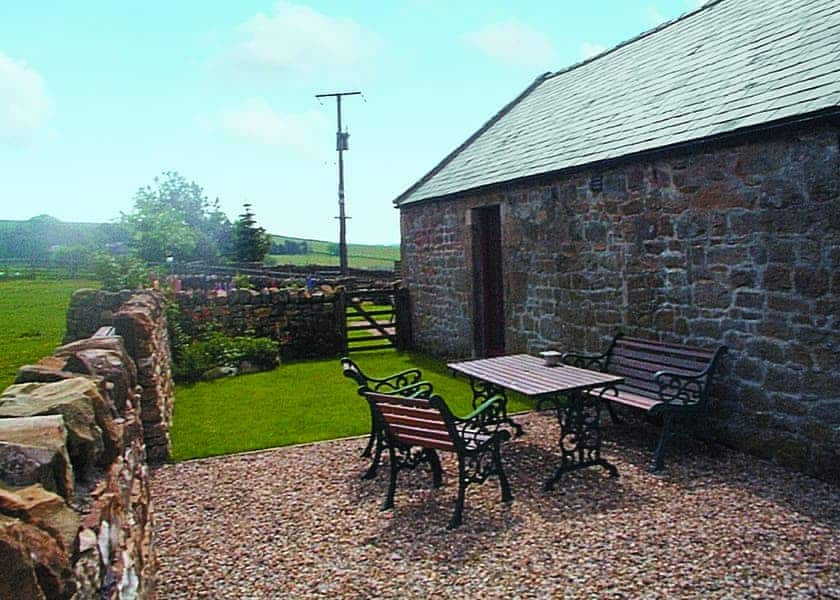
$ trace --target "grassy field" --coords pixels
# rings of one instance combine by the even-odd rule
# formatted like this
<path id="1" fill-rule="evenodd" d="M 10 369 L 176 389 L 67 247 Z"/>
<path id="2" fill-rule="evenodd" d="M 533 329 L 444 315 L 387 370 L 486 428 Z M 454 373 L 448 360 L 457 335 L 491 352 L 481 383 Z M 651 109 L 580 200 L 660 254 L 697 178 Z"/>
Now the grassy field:
<path id="1" fill-rule="evenodd" d="M 304 266 L 308 265 L 339 266 L 339 257 L 330 253 L 331 242 L 316 240 L 305 240 L 301 238 L 274 235 L 272 237 L 275 242 L 283 243 L 287 240 L 298 243 L 305 241 L 309 250 L 308 254 L 295 254 L 269 255 L 265 262 L 269 265 L 291 265 Z M 351 268 L 384 269 L 393 269 L 393 262 L 400 259 L 400 249 L 399 245 L 348 244 L 348 263 Z"/>
<path id="2" fill-rule="evenodd" d="M 355 385 L 342 376 L 339 360 L 314 360 L 286 364 L 273 371 L 177 387 L 174 420 L 172 429 L 173 459 L 180 460 L 364 434 L 370 431 L 369 411 L 363 399 L 356 394 Z M 388 350 L 354 354 L 354 359 L 370 376 L 382 376 L 413 367 L 421 368 L 425 379 L 431 381 L 456 414 L 465 415 L 472 409 L 470 388 L 466 380 L 453 378 L 443 363 L 421 355 Z M 510 396 L 509 411 L 527 410 L 533 406 L 521 397 Z"/>
<path id="3" fill-rule="evenodd" d="M 52 352 L 61 342 L 65 332 L 66 314 L 72 292 L 82 287 L 99 287 L 98 282 L 86 280 L 43 281 L 18 280 L 14 281 L 0 281 L 0 390 L 12 383 L 19 366 L 35 361 Z"/>

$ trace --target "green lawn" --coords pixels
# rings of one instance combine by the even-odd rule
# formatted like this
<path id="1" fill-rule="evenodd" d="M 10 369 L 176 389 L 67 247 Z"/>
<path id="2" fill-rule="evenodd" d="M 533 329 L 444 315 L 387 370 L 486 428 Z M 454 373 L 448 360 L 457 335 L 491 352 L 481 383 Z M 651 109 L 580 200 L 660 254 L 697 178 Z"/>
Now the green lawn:
<path id="1" fill-rule="evenodd" d="M 37 281 L 22 280 L 0 281 L 0 390 L 12 383 L 19 366 L 36 361 L 49 354 L 61 343 L 66 327 L 66 314 L 72 292 L 82 287 L 99 287 L 99 283 L 87 280 Z"/>
<path id="2" fill-rule="evenodd" d="M 356 394 L 354 383 L 342 376 L 339 360 L 304 361 L 283 365 L 274 371 L 185 386 L 177 385 L 174 420 L 172 428 L 173 460 L 181 460 L 369 433 L 369 411 L 363 399 Z M 469 385 L 464 378 L 454 379 L 443 363 L 421 355 L 387 350 L 358 353 L 353 356 L 362 369 L 371 376 L 384 376 L 407 368 L 418 367 L 444 398 L 456 414 L 465 415 L 472 409 Z M 532 404 L 520 397 L 511 396 L 508 407 L 511 412 L 532 408 Z"/>

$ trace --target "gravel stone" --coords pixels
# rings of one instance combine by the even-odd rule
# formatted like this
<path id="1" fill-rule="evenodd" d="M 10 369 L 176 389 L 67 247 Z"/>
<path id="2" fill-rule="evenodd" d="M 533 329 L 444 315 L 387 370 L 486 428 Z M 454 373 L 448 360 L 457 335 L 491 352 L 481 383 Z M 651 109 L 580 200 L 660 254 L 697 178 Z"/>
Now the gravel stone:
<path id="1" fill-rule="evenodd" d="M 517 416 L 527 434 L 504 445 L 503 458 L 515 500 L 503 505 L 496 479 L 468 488 L 463 526 L 454 531 L 446 530 L 458 485 L 455 457 L 441 452 L 446 485 L 433 491 L 429 469 L 401 473 L 393 511 L 380 512 L 387 485 L 387 466 L 371 482 L 359 479 L 367 463 L 359 455 L 365 439 L 342 440 L 164 465 L 154 472 L 155 532 L 159 563 L 158 590 L 159 598 L 419 598 L 436 597 L 525 598 L 643 598 L 840 597 L 840 488 L 730 450 L 712 451 L 701 442 L 677 442 L 668 457 L 668 475 L 656 478 L 647 471 L 658 430 L 641 422 L 605 428 L 604 456 L 619 468 L 620 478 L 609 478 L 601 468 L 591 468 L 565 475 L 551 492 L 542 492 L 542 484 L 558 463 L 558 424 L 550 413 Z"/>

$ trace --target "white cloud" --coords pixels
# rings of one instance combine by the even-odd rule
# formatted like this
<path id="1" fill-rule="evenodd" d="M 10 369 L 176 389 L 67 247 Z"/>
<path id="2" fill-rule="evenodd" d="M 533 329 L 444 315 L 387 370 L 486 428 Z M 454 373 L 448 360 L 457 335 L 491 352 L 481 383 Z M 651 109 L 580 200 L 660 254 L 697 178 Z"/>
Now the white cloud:
<path id="1" fill-rule="evenodd" d="M 238 44 L 224 57 L 224 61 L 235 68 L 254 70 L 293 71 L 312 71 L 353 66 L 374 54 L 378 41 L 376 34 L 364 28 L 351 18 L 333 17 L 318 12 L 309 7 L 280 1 L 269 14 L 259 13 L 238 26 L 237 30 L 241 38 Z"/>
<path id="2" fill-rule="evenodd" d="M 464 34 L 463 38 L 466 43 L 478 49 L 493 58 L 509 64 L 531 68 L 538 68 L 551 69 L 556 61 L 556 53 L 549 37 L 544 33 L 526 24 L 516 21 L 507 21 L 488 25 L 480 30 Z"/>
<path id="3" fill-rule="evenodd" d="M 320 145 L 327 147 L 331 140 L 327 120 L 320 112 L 310 111 L 298 114 L 282 114 L 274 111 L 263 98 L 255 98 L 247 101 L 237 107 L 224 110 L 219 113 L 217 122 L 223 131 L 241 140 L 268 145 L 285 146 L 306 150 L 314 150 Z"/>
<path id="4" fill-rule="evenodd" d="M 582 60 L 586 60 L 604 52 L 607 48 L 601 44 L 590 42 L 583 42 L 580 47 L 580 56 Z"/>
<path id="5" fill-rule="evenodd" d="M 17 61 L 0 51 L 0 142 L 24 143 L 30 140 L 45 124 L 53 114 L 53 104 L 47 92 L 43 79 L 39 73 L 22 61 Z"/>
<path id="6" fill-rule="evenodd" d="M 649 26 L 651 27 L 655 27 L 661 24 L 667 20 L 657 7 L 653 5 L 648 5 L 645 10 L 646 19 Z"/>

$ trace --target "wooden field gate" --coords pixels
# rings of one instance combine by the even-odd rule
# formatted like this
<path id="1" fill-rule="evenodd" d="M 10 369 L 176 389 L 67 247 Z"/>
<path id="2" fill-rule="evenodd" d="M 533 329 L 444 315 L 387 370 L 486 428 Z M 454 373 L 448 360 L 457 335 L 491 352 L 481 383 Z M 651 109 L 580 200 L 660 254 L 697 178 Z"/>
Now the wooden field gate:
<path id="1" fill-rule="evenodd" d="M 344 349 L 345 353 L 391 348 L 402 350 L 408 349 L 410 345 L 410 319 L 407 290 L 400 288 L 395 289 L 345 289 L 341 297 L 342 308 L 339 312 L 344 315 Z"/>

